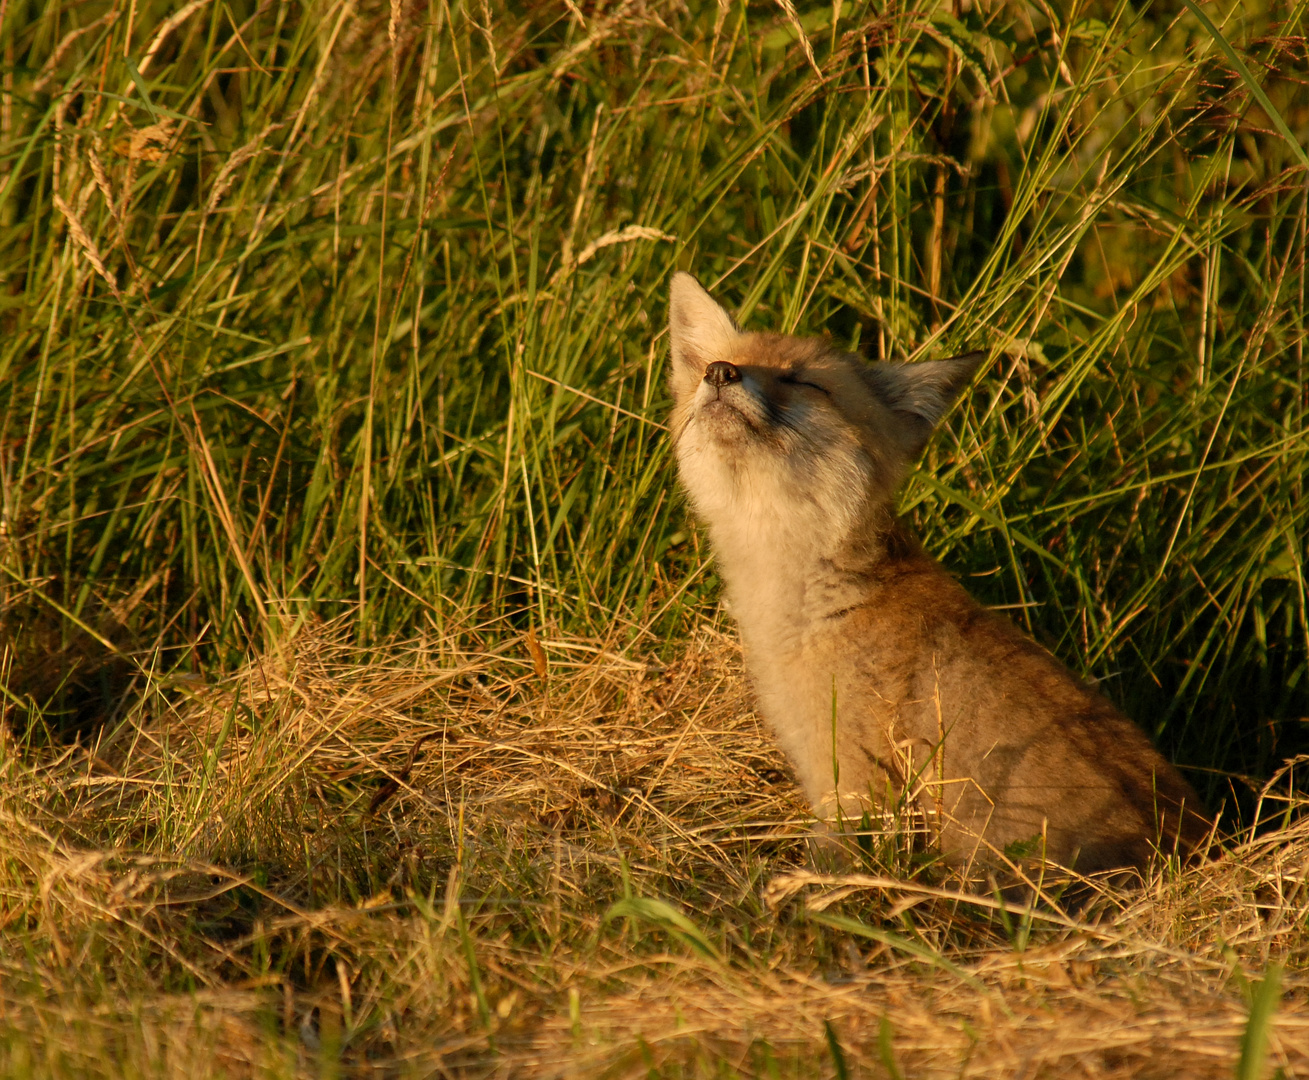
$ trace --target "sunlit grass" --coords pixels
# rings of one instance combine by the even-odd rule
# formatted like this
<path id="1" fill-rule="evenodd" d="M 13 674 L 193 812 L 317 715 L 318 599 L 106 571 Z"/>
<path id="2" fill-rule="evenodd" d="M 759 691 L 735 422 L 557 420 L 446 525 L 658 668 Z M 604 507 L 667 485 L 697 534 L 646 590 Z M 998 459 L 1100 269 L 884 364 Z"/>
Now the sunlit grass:
<path id="1" fill-rule="evenodd" d="M 1303 953 L 1294 832 L 1278 847 L 1247 832 L 1295 805 L 1257 799 L 1283 761 L 1305 749 L 1309 658 L 1305 571 L 1305 167 L 1309 125 L 1303 5 L 1205 5 L 1212 31 L 1186 7 L 973 5 L 560 6 L 10 3 L 0 10 L 0 701 L 4 721 L 0 914 L 4 980 L 0 1057 L 10 1074 L 79 1074 L 116 1055 L 138 1073 L 323 1073 L 370 1055 L 402 1071 L 609 1068 L 620 1074 L 834 1070 L 831 1038 L 859 1068 L 939 1067 L 1010 1076 L 1016 1057 L 981 1053 L 969 1034 L 1036 1008 L 1077 1015 L 1081 957 L 1060 953 L 1066 999 L 1012 974 L 1022 931 L 978 907 L 857 892 L 827 924 L 760 901 L 766 882 L 803 864 L 803 812 L 740 684 L 707 545 L 676 492 L 666 446 L 663 327 L 669 274 L 689 268 L 751 328 L 829 334 L 877 359 L 991 348 L 992 363 L 909 482 L 902 505 L 933 551 L 983 599 L 1009 613 L 1137 718 L 1251 847 L 1208 883 L 1169 872 L 1100 939 L 1036 925 L 1042 948 L 1088 940 L 1107 1033 L 1132 999 L 1132 974 L 1173 963 L 1206 1004 L 1186 1028 L 1187 992 L 1159 998 L 1175 1048 L 1245 1022 L 1238 974 Z M 906 1004 L 882 1028 L 883 1000 L 944 987 L 961 1012 L 950 1034 Z M 847 976 L 873 989 L 845 1027 L 834 996 Z M 658 998 L 644 1042 L 633 1035 L 637 993 Z M 1285 1007 L 1278 1053 L 1301 1044 Z M 1202 927 L 1206 905 L 1226 905 L 1225 924 Z M 890 845 L 886 873 L 916 872 Z"/>

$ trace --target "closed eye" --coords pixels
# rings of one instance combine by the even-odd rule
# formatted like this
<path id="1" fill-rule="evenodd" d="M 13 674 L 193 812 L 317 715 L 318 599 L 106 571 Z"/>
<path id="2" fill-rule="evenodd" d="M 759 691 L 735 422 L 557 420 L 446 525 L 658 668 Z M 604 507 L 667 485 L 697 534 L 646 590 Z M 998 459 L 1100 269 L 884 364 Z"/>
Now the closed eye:
<path id="1" fill-rule="evenodd" d="M 788 385 L 792 385 L 805 386 L 822 392 L 830 397 L 830 392 L 824 387 L 815 383 L 806 381 L 799 377 L 801 373 L 793 372 L 785 372 L 779 376 L 779 381 Z"/>

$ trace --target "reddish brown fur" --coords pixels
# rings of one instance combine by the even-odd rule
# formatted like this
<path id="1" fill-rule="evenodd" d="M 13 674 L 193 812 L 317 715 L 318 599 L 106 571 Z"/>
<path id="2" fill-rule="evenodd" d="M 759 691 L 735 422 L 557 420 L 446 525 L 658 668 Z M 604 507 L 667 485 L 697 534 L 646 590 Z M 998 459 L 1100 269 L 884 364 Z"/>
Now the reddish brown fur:
<path id="1" fill-rule="evenodd" d="M 688 274 L 675 276 L 670 317 L 675 405 L 671 421 L 683 483 L 709 528 L 763 714 L 791 759 L 817 815 L 857 820 L 866 809 L 905 800 L 923 810 L 945 854 L 956 865 L 1001 863 L 1006 846 L 1031 841 L 1049 860 L 1085 871 L 1144 867 L 1156 849 L 1187 855 L 1202 843 L 1210 827 L 1191 788 L 1112 705 L 1004 619 L 981 608 L 913 539 L 892 513 L 893 490 L 952 399 L 973 374 L 983 354 L 910 365 L 870 365 L 819 340 L 742 333 Z"/>
<path id="2" fill-rule="evenodd" d="M 966 848 L 976 823 L 985 821 L 984 835 L 993 847 L 1041 835 L 1055 860 L 1075 862 L 1082 871 L 1144 866 L 1158 844 L 1166 851 L 1188 854 L 1204 842 L 1211 824 L 1198 813 L 1199 800 L 1185 780 L 1153 749 L 1145 735 L 1100 694 L 1085 684 L 1005 618 L 982 609 L 897 523 L 881 547 L 887 554 L 871 569 L 868 602 L 845 615 L 843 633 L 851 639 L 895 643 L 894 648 L 873 650 L 856 664 L 855 675 L 896 705 L 899 737 L 915 741 L 915 763 L 928 779 L 937 773 L 932 753 L 945 754 L 940 766 L 945 778 L 972 782 L 939 785 L 945 813 L 941 841 L 946 849 Z M 853 739 L 866 753 L 881 742 L 871 715 Z M 986 792 L 1004 793 L 993 806 Z M 998 724 L 977 724 L 981 717 L 993 717 Z"/>

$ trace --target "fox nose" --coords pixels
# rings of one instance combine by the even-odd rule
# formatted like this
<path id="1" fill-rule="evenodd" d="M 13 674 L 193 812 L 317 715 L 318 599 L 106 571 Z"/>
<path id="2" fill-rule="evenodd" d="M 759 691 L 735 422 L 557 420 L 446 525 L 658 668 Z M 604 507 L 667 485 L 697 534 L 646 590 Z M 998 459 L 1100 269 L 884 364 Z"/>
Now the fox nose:
<path id="1" fill-rule="evenodd" d="M 716 361 L 709 364 L 705 371 L 704 380 L 719 388 L 728 384 L 741 381 L 741 374 L 736 366 L 726 361 Z"/>

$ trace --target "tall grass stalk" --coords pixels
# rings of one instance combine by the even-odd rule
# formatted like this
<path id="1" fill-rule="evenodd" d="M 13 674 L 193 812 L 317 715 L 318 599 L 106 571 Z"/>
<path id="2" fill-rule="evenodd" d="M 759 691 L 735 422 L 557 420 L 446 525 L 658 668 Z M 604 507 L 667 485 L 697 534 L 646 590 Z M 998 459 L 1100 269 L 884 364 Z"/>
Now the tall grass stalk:
<path id="1" fill-rule="evenodd" d="M 309 620 L 350 615 L 362 640 L 467 620 L 469 611 L 516 611 L 517 623 L 672 635 L 715 597 L 704 546 L 673 490 L 661 421 L 663 288 L 674 266 L 691 267 L 755 325 L 829 334 L 879 355 L 916 357 L 984 344 L 996 359 L 969 406 L 937 445 L 904 500 L 935 551 L 1092 676 L 1195 766 L 1259 775 L 1300 745 L 1305 696 L 1303 249 L 1306 180 L 1289 133 L 1309 131 L 1305 95 L 1281 72 L 1300 58 L 1299 8 L 1215 9 L 1209 22 L 1121 3 L 1085 7 L 1061 22 L 1019 6 L 989 10 L 814 8 L 794 21 L 746 8 L 693 8 L 669 24 L 620 8 L 592 15 L 437 5 L 393 11 L 337 4 L 301 14 L 285 7 L 12 5 L 2 30 L 8 54 L 2 182 L 4 593 L 7 624 L 49 627 L 64 648 L 91 627 L 138 663 L 156 649 L 166 670 L 221 669 L 288 639 Z M 1269 74 L 1253 101 L 1250 70 Z"/>

